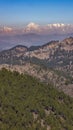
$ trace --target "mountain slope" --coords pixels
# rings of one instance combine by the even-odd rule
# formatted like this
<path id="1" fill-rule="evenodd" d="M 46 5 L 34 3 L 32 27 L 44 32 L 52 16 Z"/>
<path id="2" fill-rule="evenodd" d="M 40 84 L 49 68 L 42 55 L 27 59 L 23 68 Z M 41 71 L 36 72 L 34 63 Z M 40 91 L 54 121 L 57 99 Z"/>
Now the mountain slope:
<path id="1" fill-rule="evenodd" d="M 17 64 L 18 64 L 19 61 L 20 63 L 21 58 L 25 53 L 28 49 L 26 46 L 25 46 L 20 45 L 16 46 L 8 50 L 7 50 L 0 52 L 0 64 L 6 64 L 4 63 L 11 64 L 13 63 L 14 65 L 14 63 Z"/>
<path id="2" fill-rule="evenodd" d="M 46 62 L 46 65 L 49 67 L 61 67 L 66 66 L 73 65 L 73 38 L 71 37 L 69 38 L 68 38 L 62 41 L 63 42 L 56 41 L 52 41 L 48 43 L 43 45 L 44 46 L 32 46 L 29 48 L 28 48 L 24 46 L 17 46 L 11 49 L 6 51 L 0 52 L 0 64 L 5 63 L 6 63 L 6 60 L 8 63 L 11 58 L 15 60 L 17 57 L 17 60 L 20 60 L 20 57 L 24 64 L 25 59 L 29 59 L 29 55 L 32 62 L 33 61 L 33 57 L 34 58 L 43 62 L 43 63 Z"/>
<path id="3" fill-rule="evenodd" d="M 44 66 L 45 67 L 49 69 L 51 68 L 54 71 L 59 71 L 63 77 L 64 76 L 65 78 L 70 77 L 72 79 L 73 79 L 73 38 L 71 37 L 65 39 L 61 42 L 57 41 L 52 41 L 48 43 L 43 45 L 44 46 L 35 46 L 37 47 L 31 46 L 33 47 L 28 48 L 24 46 L 17 46 L 11 49 L 4 51 L 0 52 L 0 62 L 1 66 L 2 64 L 15 65 L 24 65 L 29 63 L 29 62 L 33 64 L 36 64 L 42 67 Z M 71 80 L 70 84 L 71 83 L 73 83 L 73 80 Z"/>
<path id="4" fill-rule="evenodd" d="M 47 44 L 46 44 L 38 49 L 39 50 L 35 50 L 31 52 L 30 51 L 31 62 L 41 64 L 42 66 L 42 64 L 47 67 L 49 68 L 53 68 L 59 70 L 61 70 L 71 75 L 72 77 L 73 75 L 73 38 L 71 37 L 69 38 L 68 38 L 64 40 L 61 42 L 57 41 L 53 41 Z M 28 57 L 28 52 L 26 53 L 27 55 Z"/>
<path id="5" fill-rule="evenodd" d="M 44 82 L 46 84 L 50 83 L 56 88 L 61 91 L 65 91 L 63 92 L 72 97 L 73 97 L 73 78 L 68 75 L 62 71 L 54 70 L 43 67 L 42 67 L 38 65 L 27 63 L 23 64 L 25 65 L 11 65 L 3 64 L 5 65 L 0 65 L 0 70 L 2 70 L 2 68 L 6 68 L 8 70 L 13 71 L 11 72 L 15 71 L 19 72 L 21 74 L 27 74 L 31 76 L 36 78 L 42 82 Z"/>
<path id="6" fill-rule="evenodd" d="M 42 65 L 46 67 L 62 71 L 65 73 L 67 74 L 65 75 L 69 75 L 73 77 L 73 37 L 68 37 L 70 38 L 67 38 L 60 42 L 59 41 L 55 41 L 49 42 L 49 43 L 42 46 L 37 50 L 35 50 L 31 52 L 30 53 L 30 58 L 32 63 L 34 63 Z M 28 57 L 28 52 L 26 52 L 26 53 Z"/>
<path id="7" fill-rule="evenodd" d="M 17 129 L 26 130 L 67 130 L 73 130 L 73 99 L 65 95 L 61 92 L 59 92 L 55 89 L 54 89 L 52 85 L 46 85 L 39 82 L 34 78 L 30 77 L 32 76 L 25 75 L 21 75 L 17 72 L 12 72 L 5 70 L 7 69 L 2 69 L 0 72 L 0 130 L 4 130 L 2 129 L 9 130 L 19 130 Z"/>

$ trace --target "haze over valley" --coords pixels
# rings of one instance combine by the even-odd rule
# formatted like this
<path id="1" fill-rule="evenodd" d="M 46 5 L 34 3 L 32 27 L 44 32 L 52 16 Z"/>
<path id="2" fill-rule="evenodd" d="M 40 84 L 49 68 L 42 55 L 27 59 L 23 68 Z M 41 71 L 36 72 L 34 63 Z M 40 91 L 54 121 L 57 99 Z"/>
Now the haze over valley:
<path id="1" fill-rule="evenodd" d="M 32 22 L 27 25 L 21 28 L 17 27 L 13 27 L 7 26 L 0 27 L 0 50 L 2 50 L 7 49 L 19 44 L 19 45 L 32 46 L 43 45 L 43 44 L 53 40 L 58 40 L 62 41 L 63 39 L 68 37 L 73 36 L 73 25 L 71 24 L 65 24 L 61 23 L 43 25 L 36 24 Z"/>

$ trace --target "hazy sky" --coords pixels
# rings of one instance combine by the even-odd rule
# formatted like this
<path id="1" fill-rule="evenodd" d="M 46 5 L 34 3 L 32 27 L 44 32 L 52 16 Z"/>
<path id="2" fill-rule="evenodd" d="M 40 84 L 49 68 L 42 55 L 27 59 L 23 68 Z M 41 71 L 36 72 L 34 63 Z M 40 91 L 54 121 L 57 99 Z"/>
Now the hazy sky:
<path id="1" fill-rule="evenodd" d="M 10 25 L 8 24 L 12 25 L 12 24 L 16 25 L 21 24 L 19 25 L 27 24 L 31 22 L 39 23 L 40 24 L 57 23 L 73 23 L 73 0 L 0 0 L 0 25 L 4 25 L 5 24 Z"/>

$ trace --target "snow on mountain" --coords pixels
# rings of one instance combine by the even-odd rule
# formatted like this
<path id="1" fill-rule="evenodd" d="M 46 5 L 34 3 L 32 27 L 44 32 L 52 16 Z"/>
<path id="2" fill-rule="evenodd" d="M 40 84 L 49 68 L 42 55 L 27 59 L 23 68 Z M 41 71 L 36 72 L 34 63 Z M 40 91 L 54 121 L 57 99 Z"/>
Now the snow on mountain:
<path id="1" fill-rule="evenodd" d="M 40 25 L 33 22 L 29 23 L 29 24 L 25 26 L 20 29 L 19 27 L 15 28 L 16 27 L 3 26 L 5 27 L 0 27 L 0 32 L 6 33 L 10 33 L 11 31 L 11 33 L 16 32 L 16 34 L 20 34 L 18 33 L 22 34 L 27 33 L 33 33 L 31 32 L 36 33 L 34 32 L 38 33 L 43 34 L 41 33 L 46 34 L 50 34 L 63 33 L 67 34 L 68 33 L 73 33 L 73 25 L 71 24 L 57 23 L 44 25 Z"/>

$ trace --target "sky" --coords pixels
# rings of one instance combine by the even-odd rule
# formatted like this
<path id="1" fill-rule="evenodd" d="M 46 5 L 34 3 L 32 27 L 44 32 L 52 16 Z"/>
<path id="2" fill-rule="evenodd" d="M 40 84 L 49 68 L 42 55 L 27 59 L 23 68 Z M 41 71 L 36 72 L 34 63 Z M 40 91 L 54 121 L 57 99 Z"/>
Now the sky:
<path id="1" fill-rule="evenodd" d="M 67 37 L 73 36 L 73 0 L 0 0 L 0 50 L 6 49 L 10 47 L 10 48 L 14 46 L 19 44 L 29 46 L 34 45 L 38 45 L 46 43 L 53 40 L 62 40 Z"/>
<path id="2" fill-rule="evenodd" d="M 25 25 L 31 22 L 32 22 L 43 25 L 45 24 L 54 23 L 66 23 L 66 24 L 68 23 L 73 24 L 73 0 L 0 0 L 0 25 Z"/>

